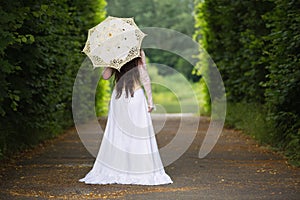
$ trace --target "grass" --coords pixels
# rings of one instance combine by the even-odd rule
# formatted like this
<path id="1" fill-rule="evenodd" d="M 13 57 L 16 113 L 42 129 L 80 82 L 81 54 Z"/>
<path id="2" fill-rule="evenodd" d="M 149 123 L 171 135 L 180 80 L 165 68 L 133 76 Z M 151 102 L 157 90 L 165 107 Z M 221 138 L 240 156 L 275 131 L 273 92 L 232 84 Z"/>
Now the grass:
<path id="1" fill-rule="evenodd" d="M 251 103 L 228 103 L 227 105 L 227 109 L 226 124 L 231 127 L 242 130 L 256 139 L 262 143 L 271 143 L 269 135 L 273 132 L 272 131 L 273 127 L 271 123 L 265 119 L 267 119 L 267 113 L 262 105 Z"/>
<path id="2" fill-rule="evenodd" d="M 226 124 L 228 127 L 238 129 L 251 136 L 255 139 L 260 143 L 265 145 L 269 145 L 270 148 L 287 157 L 289 163 L 295 166 L 300 166 L 300 154 L 299 152 L 300 148 L 299 144 L 300 138 L 300 130 L 298 131 L 298 135 L 292 132 L 287 136 L 285 138 L 279 139 L 277 134 L 282 134 L 277 130 L 273 120 L 268 117 L 267 111 L 263 105 L 251 103 L 227 103 L 227 109 Z"/>
<path id="3" fill-rule="evenodd" d="M 192 83 L 188 81 L 185 77 L 178 72 L 173 70 L 169 71 L 169 73 L 163 76 L 158 73 L 158 67 L 152 65 L 148 67 L 148 69 L 152 83 L 152 93 L 154 103 L 160 105 L 158 106 L 163 107 L 160 111 L 168 113 L 199 113 L 198 108 L 199 103 L 198 98 L 196 95 L 195 86 L 193 86 L 197 83 Z M 158 66 L 162 68 L 168 68 L 163 66 Z"/>

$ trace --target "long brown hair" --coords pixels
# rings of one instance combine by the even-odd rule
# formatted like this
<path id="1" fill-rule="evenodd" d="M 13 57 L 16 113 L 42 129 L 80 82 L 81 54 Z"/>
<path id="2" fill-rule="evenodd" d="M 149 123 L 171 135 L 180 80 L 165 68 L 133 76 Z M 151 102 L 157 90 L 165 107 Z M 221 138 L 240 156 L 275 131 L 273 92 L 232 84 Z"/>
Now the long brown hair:
<path id="1" fill-rule="evenodd" d="M 113 72 L 115 76 L 114 82 L 116 90 L 117 93 L 115 98 L 118 99 L 122 94 L 122 90 L 125 89 L 126 97 L 127 99 L 130 92 L 130 96 L 133 97 L 134 95 L 134 89 L 135 83 L 138 83 L 140 75 L 138 69 L 138 64 L 141 59 L 142 58 L 138 57 L 128 62 L 123 66 L 121 67 L 120 71 L 116 70 Z"/>

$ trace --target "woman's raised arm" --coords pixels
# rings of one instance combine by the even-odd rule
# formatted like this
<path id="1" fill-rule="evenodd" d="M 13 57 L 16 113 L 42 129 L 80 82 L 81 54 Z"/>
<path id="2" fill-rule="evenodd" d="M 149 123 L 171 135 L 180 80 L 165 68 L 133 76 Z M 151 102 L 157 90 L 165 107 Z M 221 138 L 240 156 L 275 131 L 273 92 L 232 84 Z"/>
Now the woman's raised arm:
<path id="1" fill-rule="evenodd" d="M 103 79 L 108 80 L 112 75 L 112 69 L 113 68 L 105 67 L 102 73 L 102 75 Z"/>
<path id="2" fill-rule="evenodd" d="M 139 71 L 140 75 L 140 81 L 144 88 L 146 93 L 147 97 L 149 112 L 156 108 L 155 107 L 153 103 L 152 96 L 151 82 L 147 69 L 145 59 L 145 55 L 142 49 L 141 51 L 141 61 L 138 66 Z"/>

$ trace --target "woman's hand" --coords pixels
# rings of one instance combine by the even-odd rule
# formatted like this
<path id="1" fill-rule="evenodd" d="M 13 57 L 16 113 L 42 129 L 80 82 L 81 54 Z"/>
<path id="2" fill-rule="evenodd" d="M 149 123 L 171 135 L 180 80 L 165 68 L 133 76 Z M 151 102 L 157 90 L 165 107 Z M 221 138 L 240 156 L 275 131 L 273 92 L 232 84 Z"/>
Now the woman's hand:
<path id="1" fill-rule="evenodd" d="M 154 109 L 154 107 L 150 107 L 149 105 L 148 110 L 148 112 L 151 113 Z"/>

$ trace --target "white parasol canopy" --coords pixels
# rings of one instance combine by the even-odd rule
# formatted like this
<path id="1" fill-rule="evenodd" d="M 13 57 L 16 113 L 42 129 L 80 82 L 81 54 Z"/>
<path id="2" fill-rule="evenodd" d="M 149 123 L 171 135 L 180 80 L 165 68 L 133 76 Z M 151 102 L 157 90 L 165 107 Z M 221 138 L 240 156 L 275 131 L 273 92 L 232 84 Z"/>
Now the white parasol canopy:
<path id="1" fill-rule="evenodd" d="M 109 67 L 114 68 L 118 70 L 126 63 L 137 57 L 140 57 L 140 51 L 142 40 L 147 35 L 143 33 L 134 22 L 133 18 L 120 18 L 109 16 L 103 21 L 99 24 L 88 31 L 88 38 L 83 51 L 90 59 L 92 62 L 94 67 Z"/>

